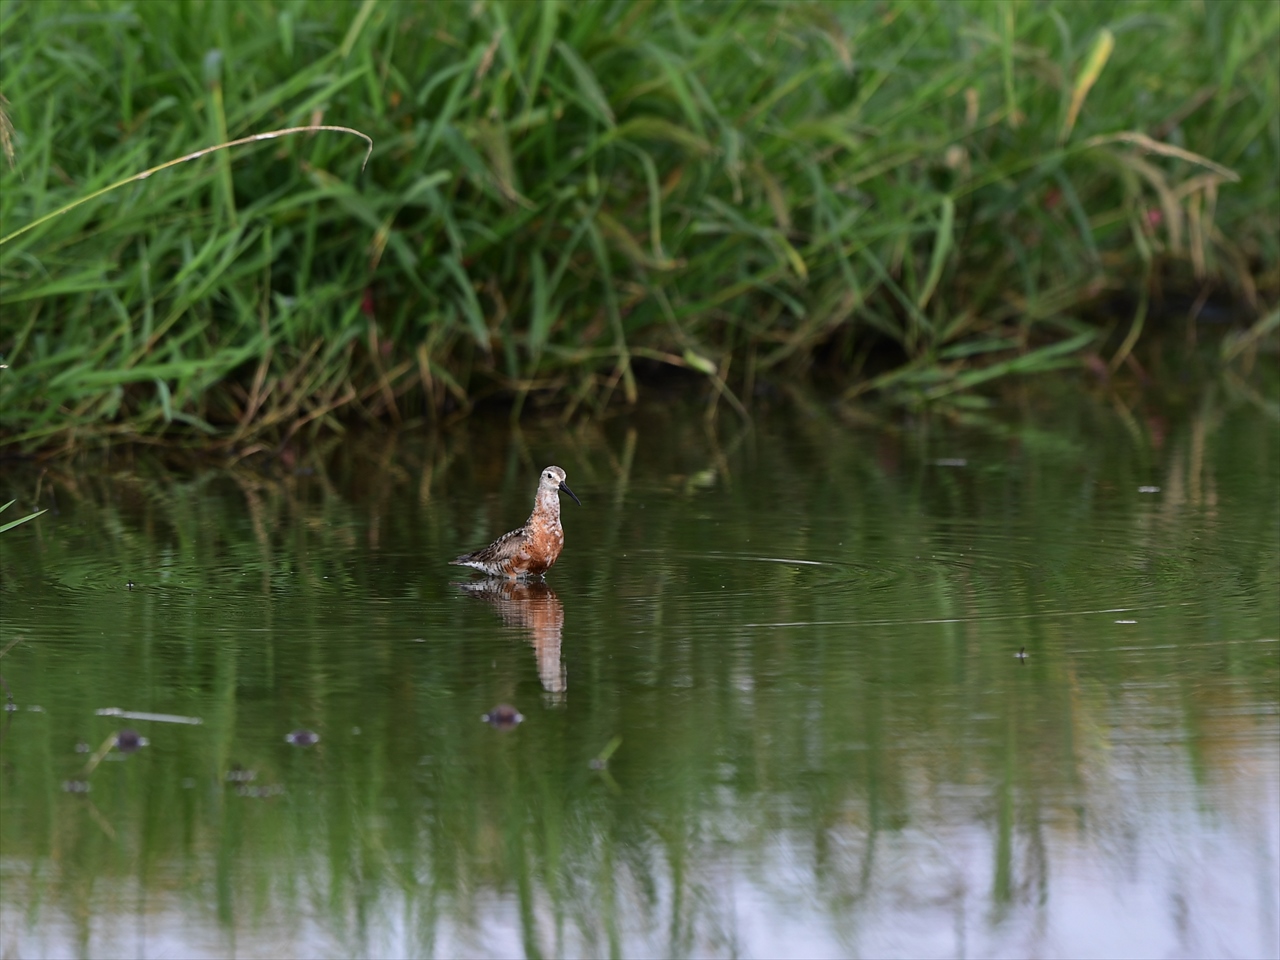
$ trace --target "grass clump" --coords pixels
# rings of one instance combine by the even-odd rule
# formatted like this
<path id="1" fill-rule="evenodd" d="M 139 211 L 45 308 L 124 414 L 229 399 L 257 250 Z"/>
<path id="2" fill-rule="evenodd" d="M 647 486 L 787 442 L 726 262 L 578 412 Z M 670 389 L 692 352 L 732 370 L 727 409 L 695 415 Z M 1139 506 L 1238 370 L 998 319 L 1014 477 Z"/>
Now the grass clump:
<path id="1" fill-rule="evenodd" d="M 0 430 L 25 447 L 111 434 L 147 438 L 178 430 L 241 446 L 356 417 L 391 419 L 465 406 L 490 393 L 563 401 L 567 413 L 637 396 L 637 364 L 671 364 L 706 376 L 718 396 L 750 395 L 757 383 L 829 371 L 849 397 L 874 389 L 913 402 L 970 389 L 993 378 L 1061 366 L 1104 334 L 1085 309 L 1115 289 L 1137 290 L 1138 309 L 1105 358 L 1116 366 L 1143 333 L 1149 295 L 1179 276 L 1202 298 L 1223 287 L 1259 311 L 1276 295 L 1280 204 L 1280 8 L 1268 3 L 1156 0 L 1126 4 L 836 3 L 457 3 L 57 2 L 0 5 L 0 78 L 15 162 L 0 179 L 0 237 L 92 191 L 196 149 L 269 130 L 322 123 L 356 127 L 376 143 L 366 170 L 360 148 L 337 134 L 294 137 L 210 155 L 134 182 L 0 244 Z"/>

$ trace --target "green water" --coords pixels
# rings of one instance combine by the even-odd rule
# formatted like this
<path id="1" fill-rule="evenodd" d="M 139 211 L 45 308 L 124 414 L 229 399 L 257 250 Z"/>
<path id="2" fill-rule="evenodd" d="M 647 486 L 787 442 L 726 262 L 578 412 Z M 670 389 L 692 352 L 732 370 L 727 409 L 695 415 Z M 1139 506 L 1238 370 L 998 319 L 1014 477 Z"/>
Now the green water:
<path id="1" fill-rule="evenodd" d="M 671 408 L 588 426 L 470 424 L 441 435 L 422 429 L 296 447 L 282 463 L 174 475 L 135 455 L 7 472 L 1 494 L 51 511 L 0 538 L 0 670 L 16 709 L 0 717 L 0 956 L 1269 956 L 1280 952 L 1280 433 L 1260 405 L 1213 390 L 1179 408 L 1044 399 L 974 424 L 935 418 L 883 426 L 850 426 L 823 409 L 705 426 L 698 409 Z M 485 587 L 446 561 L 523 522 L 542 466 L 560 464 L 583 507 L 564 499 L 565 552 L 542 587 Z M 498 703 L 515 705 L 525 721 L 506 731 L 480 721 Z M 150 741 L 135 752 L 99 751 L 124 727 Z M 285 741 L 298 728 L 320 734 L 310 748 Z"/>

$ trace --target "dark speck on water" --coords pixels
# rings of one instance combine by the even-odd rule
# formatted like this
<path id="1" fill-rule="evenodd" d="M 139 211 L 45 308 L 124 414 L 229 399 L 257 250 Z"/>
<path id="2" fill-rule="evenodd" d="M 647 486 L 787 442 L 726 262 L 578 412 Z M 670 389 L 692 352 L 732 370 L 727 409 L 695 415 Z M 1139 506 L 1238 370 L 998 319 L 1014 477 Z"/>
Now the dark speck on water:
<path id="1" fill-rule="evenodd" d="M 523 721 L 524 717 L 514 707 L 507 704 L 500 704 L 482 716 L 481 720 L 501 730 L 507 730 L 513 728 Z"/>
<path id="2" fill-rule="evenodd" d="M 149 740 L 145 737 L 140 735 L 137 731 L 129 728 L 124 728 L 118 733 L 116 744 L 118 750 L 123 753 L 132 753 L 149 744 Z"/>

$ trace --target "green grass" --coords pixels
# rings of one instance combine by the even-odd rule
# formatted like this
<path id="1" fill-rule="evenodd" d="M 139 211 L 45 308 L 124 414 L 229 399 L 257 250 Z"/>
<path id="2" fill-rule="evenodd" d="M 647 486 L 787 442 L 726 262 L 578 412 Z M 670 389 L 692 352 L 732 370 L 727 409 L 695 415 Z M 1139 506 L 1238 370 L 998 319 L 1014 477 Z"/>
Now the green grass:
<path id="1" fill-rule="evenodd" d="M 201 434 L 239 448 L 358 420 L 433 415 L 493 395 L 558 401 L 566 415 L 637 397 L 636 365 L 670 364 L 706 377 L 715 397 L 748 399 L 759 382 L 806 378 L 820 368 L 848 399 L 873 391 L 910 403 L 971 390 L 996 378 L 1073 364 L 1088 349 L 1115 368 L 1146 333 L 1149 300 L 1174 282 L 1195 296 L 1228 293 L 1260 315 L 1275 300 L 1280 270 L 1280 6 L 1253 2 L 772 4 L 757 2 L 520 3 L 16 2 L 0 2 L 0 81 L 14 162 L 0 176 L 0 430 L 21 447 L 72 445 L 87 438 Z M 15 237 L 15 231 L 93 191 L 200 148 L 266 131 L 315 123 L 352 126 L 375 140 L 367 168 L 361 141 L 334 133 L 295 136 L 214 153 L 123 186 Z M 1090 319 L 1115 291 L 1131 292 L 1138 307 L 1116 332 Z"/>

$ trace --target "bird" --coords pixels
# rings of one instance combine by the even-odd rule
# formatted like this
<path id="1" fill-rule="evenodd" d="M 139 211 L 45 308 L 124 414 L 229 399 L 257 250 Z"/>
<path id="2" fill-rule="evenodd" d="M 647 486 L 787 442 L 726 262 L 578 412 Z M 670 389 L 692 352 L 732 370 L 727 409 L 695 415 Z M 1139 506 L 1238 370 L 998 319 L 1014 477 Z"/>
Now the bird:
<path id="1" fill-rule="evenodd" d="M 563 491 L 581 506 L 581 502 L 566 484 L 566 473 L 562 468 L 553 465 L 545 468 L 540 475 L 533 511 L 524 525 L 503 535 L 487 546 L 451 560 L 452 565 L 473 567 L 491 576 L 515 580 L 540 579 L 555 562 L 563 549 L 564 537 L 560 517 L 559 493 Z"/>

